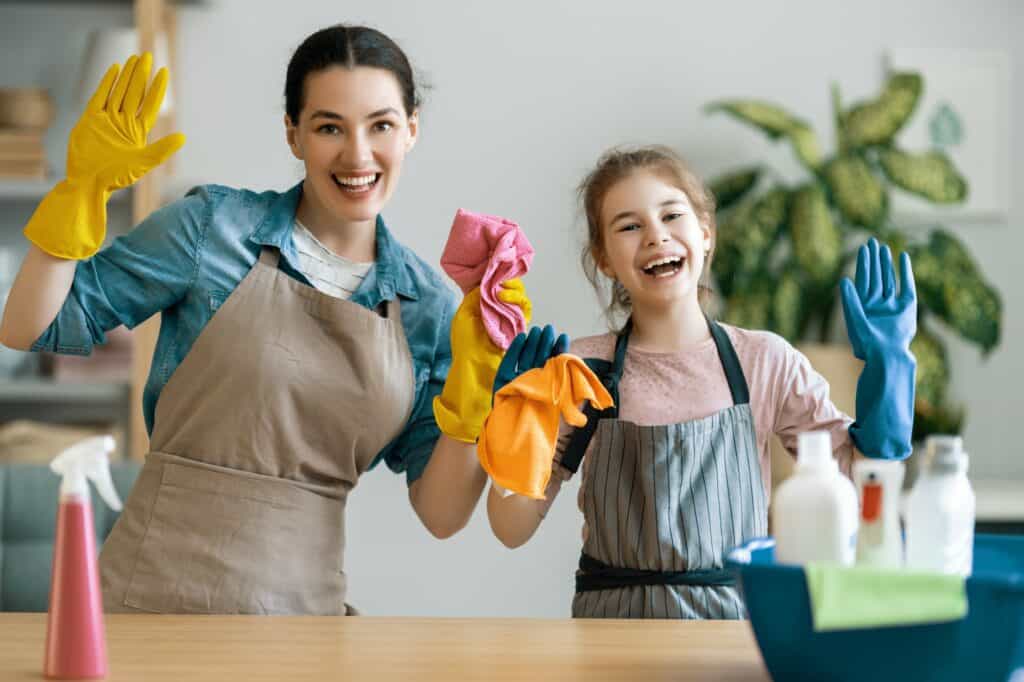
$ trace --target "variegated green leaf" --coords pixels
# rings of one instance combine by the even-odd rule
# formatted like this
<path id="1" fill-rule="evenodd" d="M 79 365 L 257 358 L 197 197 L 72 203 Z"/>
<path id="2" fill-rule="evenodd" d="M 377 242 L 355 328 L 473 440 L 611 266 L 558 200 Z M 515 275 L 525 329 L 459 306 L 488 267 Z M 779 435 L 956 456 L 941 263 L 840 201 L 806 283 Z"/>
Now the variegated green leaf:
<path id="1" fill-rule="evenodd" d="M 743 204 L 730 213 L 725 221 L 718 226 L 716 251 L 713 268 L 719 288 L 727 298 L 738 284 L 747 281 L 762 269 L 771 246 L 775 243 L 786 217 L 788 205 L 788 191 L 782 188 L 775 188 L 757 199 Z"/>
<path id="2" fill-rule="evenodd" d="M 758 287 L 753 290 L 739 294 L 735 294 L 727 300 L 722 320 L 730 324 L 747 329 L 767 329 L 771 321 L 772 298 L 770 289 L 763 287 Z"/>
<path id="3" fill-rule="evenodd" d="M 921 324 L 909 348 L 917 361 L 915 381 L 915 398 L 916 406 L 919 411 L 930 413 L 937 409 L 944 401 L 949 378 L 949 365 L 945 347 L 941 340 Z"/>
<path id="4" fill-rule="evenodd" d="M 796 127 L 808 127 L 801 119 L 793 116 L 782 108 L 774 104 L 758 100 L 730 100 L 710 104 L 705 109 L 706 113 L 724 112 L 729 114 L 741 121 L 756 127 L 773 139 L 786 135 Z"/>
<path id="5" fill-rule="evenodd" d="M 958 281 L 951 277 L 944 284 L 944 298 L 947 311 L 946 320 L 964 338 L 979 345 L 986 355 L 999 343 L 1001 330 L 1002 304 L 999 294 L 975 275 L 961 277 Z"/>
<path id="6" fill-rule="evenodd" d="M 788 133 L 790 140 L 799 159 L 810 169 L 815 170 L 819 168 L 822 161 L 822 154 L 821 147 L 816 134 L 809 126 L 798 126 Z"/>
<path id="7" fill-rule="evenodd" d="M 816 169 L 821 165 L 822 155 L 820 144 L 812 128 L 804 121 L 792 115 L 777 105 L 757 100 L 734 100 L 714 103 L 706 107 L 706 112 L 711 113 L 723 111 L 743 122 L 754 126 L 773 139 L 787 137 L 793 146 L 794 150 L 801 162 L 812 169 Z"/>
<path id="8" fill-rule="evenodd" d="M 910 154 L 894 149 L 883 149 L 879 155 L 881 165 L 889 179 L 896 185 L 907 191 L 925 198 L 936 203 L 953 203 L 962 202 L 967 196 L 968 189 L 966 180 L 961 176 L 946 155 L 938 151 L 927 152 L 922 154 Z"/>
<path id="9" fill-rule="evenodd" d="M 714 178 L 709 184 L 709 189 L 715 197 L 717 208 L 721 210 L 727 208 L 743 197 L 757 182 L 762 172 L 760 167 L 749 167 Z"/>
<path id="10" fill-rule="evenodd" d="M 916 288 L 920 303 L 937 315 L 944 318 L 946 313 L 943 291 L 945 274 L 942 263 L 938 257 L 932 250 L 929 245 L 915 245 L 908 248 L 912 264 Z"/>
<path id="11" fill-rule="evenodd" d="M 856 155 L 847 155 L 835 159 L 825 166 L 825 177 L 835 202 L 844 218 L 851 223 L 868 228 L 877 228 L 883 223 L 888 207 L 888 201 L 884 186 L 864 159 Z"/>
<path id="12" fill-rule="evenodd" d="M 932 232 L 927 249 L 918 249 L 913 264 L 918 291 L 922 301 L 963 337 L 981 347 L 987 354 L 998 344 L 1001 334 L 1002 304 L 1000 296 L 983 278 L 974 260 L 963 243 L 948 231 L 939 229 Z"/>
<path id="13" fill-rule="evenodd" d="M 933 231 L 930 235 L 929 248 L 940 261 L 945 272 L 956 271 L 966 271 L 974 274 L 979 270 L 975 261 L 965 246 L 955 235 L 948 231 L 940 228 Z"/>
<path id="14" fill-rule="evenodd" d="M 923 80 L 918 73 L 894 73 L 889 78 L 880 96 L 876 99 L 856 104 L 841 116 L 842 136 L 847 145 L 854 148 L 863 146 L 887 144 L 902 127 L 914 112 L 923 87 Z"/>
<path id="15" fill-rule="evenodd" d="M 791 203 L 789 225 L 794 255 L 801 268 L 813 280 L 818 283 L 826 282 L 834 278 L 842 258 L 842 236 L 832 217 L 830 209 L 823 191 L 816 184 L 810 184 L 801 188 L 794 193 Z"/>
<path id="16" fill-rule="evenodd" d="M 796 343 L 799 339 L 804 313 L 804 298 L 799 276 L 792 268 L 787 268 L 779 279 L 774 289 L 772 304 L 772 314 L 773 330 L 791 342 Z"/>

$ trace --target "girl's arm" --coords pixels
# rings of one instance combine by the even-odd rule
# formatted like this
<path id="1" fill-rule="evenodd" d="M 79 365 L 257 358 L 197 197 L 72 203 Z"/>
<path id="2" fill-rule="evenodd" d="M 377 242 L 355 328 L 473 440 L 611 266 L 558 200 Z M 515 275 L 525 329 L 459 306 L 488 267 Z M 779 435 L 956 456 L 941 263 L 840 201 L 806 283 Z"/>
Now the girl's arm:
<path id="1" fill-rule="evenodd" d="M 558 438 L 552 468 L 552 473 L 545 491 L 545 499 L 539 500 L 516 494 L 510 494 L 492 481 L 487 500 L 488 518 L 494 535 L 506 546 L 513 549 L 526 543 L 534 534 L 553 503 L 563 484 L 572 474 L 559 463 L 574 430 L 571 426 L 560 420 Z"/>
<path id="2" fill-rule="evenodd" d="M 533 536 L 550 505 L 550 501 L 557 492 L 557 486 L 552 493 L 552 483 L 548 487 L 548 500 L 538 500 L 515 494 L 505 495 L 493 481 L 488 494 L 487 503 L 488 517 L 493 533 L 505 546 L 513 549 L 524 544 Z"/>
<path id="3" fill-rule="evenodd" d="M 831 437 L 833 453 L 844 473 L 850 475 L 852 461 L 855 456 L 853 443 L 848 430 L 854 420 L 838 408 L 831 399 L 829 383 L 811 364 L 807 357 L 780 338 L 777 347 L 770 350 L 778 358 L 780 382 L 777 395 L 773 430 L 787 450 L 795 456 L 798 434 L 808 431 L 828 431 Z"/>

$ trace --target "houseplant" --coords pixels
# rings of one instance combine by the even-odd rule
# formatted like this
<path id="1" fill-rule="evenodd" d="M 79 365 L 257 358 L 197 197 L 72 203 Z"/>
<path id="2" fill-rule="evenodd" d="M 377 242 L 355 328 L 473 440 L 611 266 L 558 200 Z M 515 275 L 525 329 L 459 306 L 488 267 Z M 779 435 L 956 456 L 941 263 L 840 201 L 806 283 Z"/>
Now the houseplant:
<path id="1" fill-rule="evenodd" d="M 987 281 L 964 243 L 945 227 L 937 226 L 925 234 L 906 231 L 889 214 L 889 196 L 894 192 L 908 192 L 940 205 L 965 201 L 969 185 L 941 148 L 916 153 L 901 149 L 896 136 L 914 112 L 923 90 L 923 78 L 917 73 L 891 73 L 878 97 L 844 108 L 836 85 L 832 90 L 836 143 L 833 153 L 826 155 L 812 126 L 776 104 L 758 100 L 729 100 L 712 103 L 706 108 L 709 113 L 725 113 L 792 147 L 806 176 L 798 185 L 785 183 L 763 166 L 743 167 L 714 179 L 710 185 L 717 201 L 718 238 L 713 273 L 724 306 L 722 319 L 741 326 L 775 331 L 793 343 L 846 341 L 836 319 L 840 278 L 850 272 L 857 247 L 873 235 L 890 246 L 894 253 L 906 250 L 911 254 L 919 299 L 918 333 L 911 348 L 918 361 L 914 437 L 917 442 L 930 433 L 960 433 L 965 413 L 961 407 L 951 404 L 946 394 L 951 372 L 944 342 L 935 332 L 937 322 L 988 354 L 999 344 L 1002 310 L 1000 295 Z M 955 126 L 956 121 L 932 121 L 934 126 Z"/>

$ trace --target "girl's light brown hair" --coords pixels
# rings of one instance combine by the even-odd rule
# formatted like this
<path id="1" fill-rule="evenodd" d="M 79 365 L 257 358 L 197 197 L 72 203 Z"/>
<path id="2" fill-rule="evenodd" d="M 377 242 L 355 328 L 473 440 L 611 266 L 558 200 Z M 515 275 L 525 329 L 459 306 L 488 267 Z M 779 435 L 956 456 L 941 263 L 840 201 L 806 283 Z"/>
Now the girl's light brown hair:
<path id="1" fill-rule="evenodd" d="M 711 293 L 710 276 L 716 241 L 715 204 L 714 197 L 700 178 L 681 157 L 668 147 L 656 145 L 630 148 L 613 148 L 602 155 L 595 167 L 579 185 L 578 191 L 587 222 L 587 242 L 581 251 L 581 261 L 585 274 L 602 302 L 606 301 L 604 289 L 610 288 L 604 314 L 613 325 L 618 314 L 628 315 L 631 309 L 631 302 L 627 291 L 619 282 L 612 281 L 601 273 L 597 263 L 604 257 L 604 235 L 601 222 L 601 210 L 606 195 L 614 185 L 636 172 L 645 170 L 655 174 L 685 193 L 699 220 L 710 231 L 710 246 L 699 282 L 699 296 L 702 306 L 707 304 Z"/>

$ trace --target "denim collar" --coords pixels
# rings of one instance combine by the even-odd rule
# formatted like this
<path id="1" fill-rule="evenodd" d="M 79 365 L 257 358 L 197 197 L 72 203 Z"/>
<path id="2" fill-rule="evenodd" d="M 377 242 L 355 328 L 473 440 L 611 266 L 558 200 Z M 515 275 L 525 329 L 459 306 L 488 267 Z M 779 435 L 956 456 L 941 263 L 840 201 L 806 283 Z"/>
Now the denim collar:
<path id="1" fill-rule="evenodd" d="M 396 294 L 415 301 L 419 298 L 418 288 L 408 272 L 402 248 L 387 229 L 382 217 L 378 215 L 376 219 L 375 236 L 375 264 L 351 299 L 355 302 L 374 307 L 384 300 L 392 300 Z M 265 217 L 248 239 L 254 243 L 278 248 L 289 265 L 297 271 L 298 257 L 291 237 L 297 208 L 302 192 L 302 181 L 284 193 L 280 194 L 273 200 Z"/>

